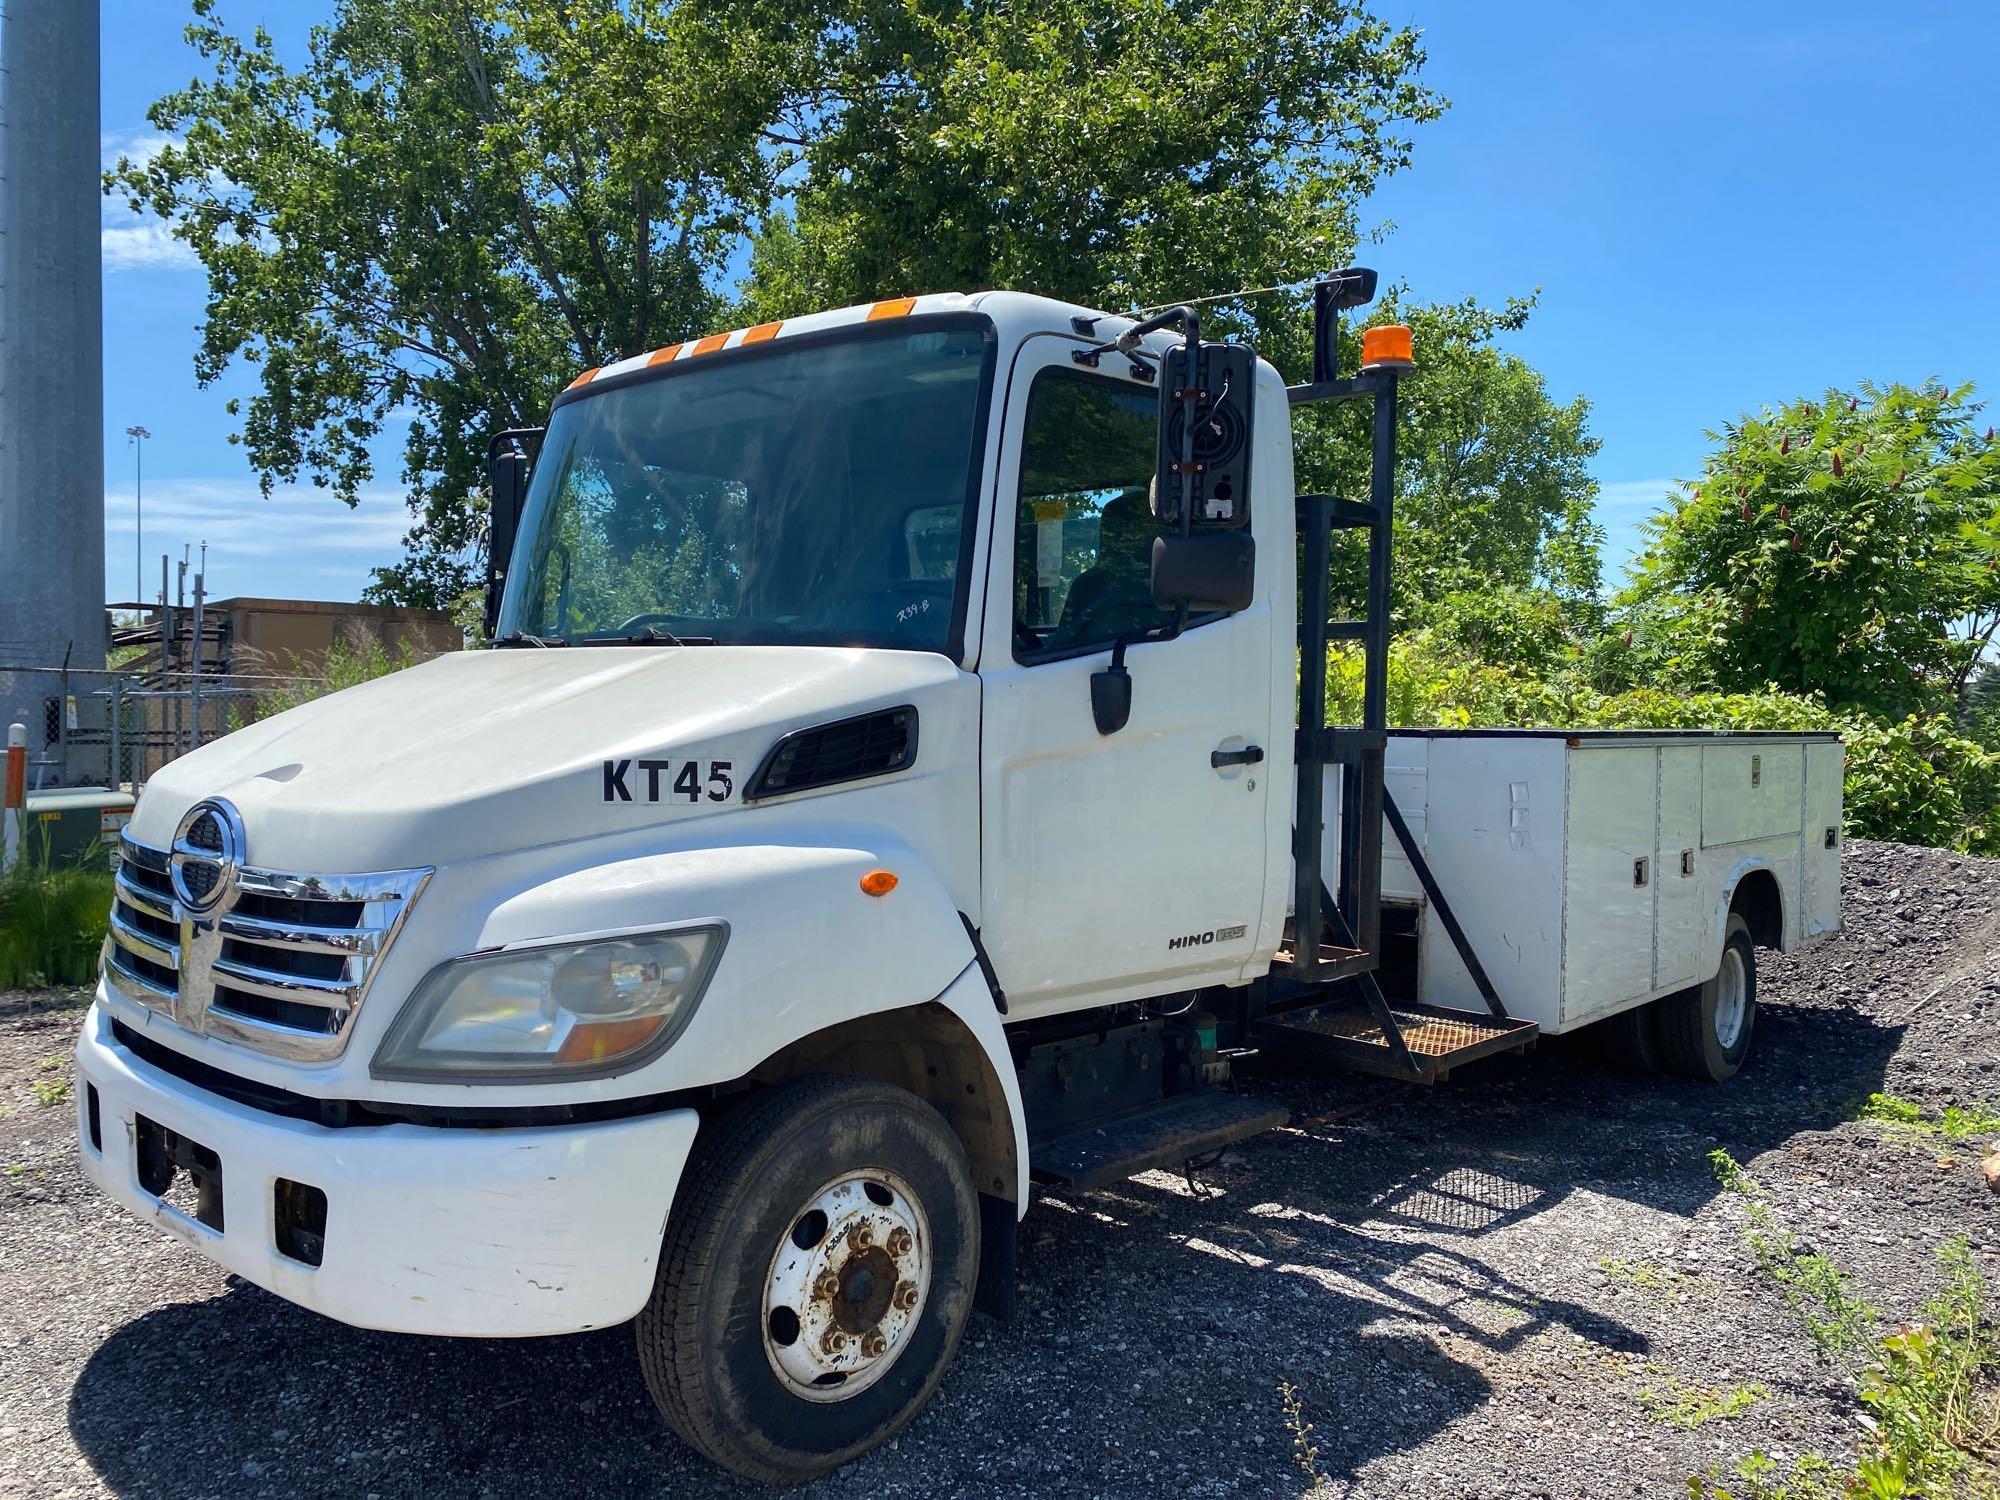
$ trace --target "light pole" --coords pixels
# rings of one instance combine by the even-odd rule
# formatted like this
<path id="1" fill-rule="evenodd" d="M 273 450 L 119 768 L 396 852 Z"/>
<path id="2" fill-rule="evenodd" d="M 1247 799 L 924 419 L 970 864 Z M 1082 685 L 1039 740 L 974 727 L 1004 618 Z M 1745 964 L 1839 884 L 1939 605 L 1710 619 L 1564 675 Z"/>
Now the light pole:
<path id="1" fill-rule="evenodd" d="M 125 428 L 129 444 L 135 448 L 135 600 L 143 604 L 143 526 L 142 471 L 143 441 L 152 435 L 142 424 Z"/>

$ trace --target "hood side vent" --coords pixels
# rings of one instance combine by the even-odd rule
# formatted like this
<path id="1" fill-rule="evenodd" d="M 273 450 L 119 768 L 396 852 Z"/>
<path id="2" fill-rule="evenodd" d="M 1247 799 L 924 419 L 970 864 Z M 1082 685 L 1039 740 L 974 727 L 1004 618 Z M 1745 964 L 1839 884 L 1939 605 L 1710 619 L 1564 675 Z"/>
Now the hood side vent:
<path id="1" fill-rule="evenodd" d="M 916 708 L 906 705 L 794 731 L 781 738 L 761 763 L 743 795 L 746 803 L 900 771 L 913 764 L 916 757 L 918 717 Z"/>

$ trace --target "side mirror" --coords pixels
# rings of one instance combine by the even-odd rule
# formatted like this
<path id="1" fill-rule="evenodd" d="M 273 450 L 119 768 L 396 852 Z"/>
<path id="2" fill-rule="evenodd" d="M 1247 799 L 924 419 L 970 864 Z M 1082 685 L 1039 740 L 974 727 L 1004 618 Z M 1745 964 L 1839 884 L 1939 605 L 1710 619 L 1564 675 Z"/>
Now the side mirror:
<path id="1" fill-rule="evenodd" d="M 525 499 L 531 462 L 515 440 L 530 434 L 510 430 L 497 435 L 489 444 L 489 486 L 491 498 L 485 627 L 489 637 L 496 630 L 508 564 L 511 557 Z"/>
<path id="2" fill-rule="evenodd" d="M 1166 529 L 1241 528 L 1250 523 L 1250 470 L 1256 360 L 1255 351 L 1240 345 L 1185 341 L 1164 354 L 1160 374 L 1160 437 L 1154 489 L 1157 517 Z"/>
<path id="3" fill-rule="evenodd" d="M 1157 608 L 1170 611 L 1185 605 L 1191 613 L 1233 613 L 1247 608 L 1254 600 L 1255 549 L 1253 536 L 1246 530 L 1198 530 L 1188 535 L 1164 535 L 1154 539 L 1151 566 L 1152 595 Z"/>

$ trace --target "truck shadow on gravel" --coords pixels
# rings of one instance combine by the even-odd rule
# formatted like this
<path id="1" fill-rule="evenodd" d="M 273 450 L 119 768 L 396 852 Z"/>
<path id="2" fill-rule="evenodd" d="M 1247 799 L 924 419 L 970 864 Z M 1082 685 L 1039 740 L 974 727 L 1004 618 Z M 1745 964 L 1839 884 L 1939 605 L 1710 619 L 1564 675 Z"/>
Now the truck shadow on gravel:
<path id="1" fill-rule="evenodd" d="M 1259 1494 L 1304 1488 L 1279 1385 L 1291 1381 L 1323 1474 L 1345 1479 L 1375 1458 L 1420 1446 L 1487 1405 L 1539 1354 L 1523 1345 L 1554 1326 L 1606 1353 L 1648 1353 L 1646 1336 L 1581 1299 L 1604 1242 L 1577 1239 L 1576 1216 L 1595 1213 L 1612 1239 L 1690 1217 L 1718 1192 L 1706 1155 L 1718 1145 L 1743 1161 L 1843 1118 L 1846 1104 L 1877 1089 L 1901 1032 L 1847 1008 L 1767 1006 L 1752 1063 L 1719 1089 L 1621 1074 L 1569 1044 L 1486 1066 L 1435 1089 L 1400 1091 L 1349 1117 L 1326 1119 L 1379 1093 L 1380 1083 L 1271 1072 L 1249 1086 L 1288 1099 L 1299 1124 L 1235 1150 L 1194 1177 L 1154 1172 L 1107 1190 L 1042 1200 L 1022 1225 L 1020 1315 L 1005 1327 L 976 1318 L 940 1393 L 900 1442 L 868 1456 L 822 1485 L 1149 1494 L 1194 1481 Z M 354 1331 L 235 1281 L 218 1299 L 167 1306 L 110 1332 L 82 1369 L 68 1406 L 70 1432 L 103 1481 L 120 1495 L 752 1493 L 695 1457 L 659 1422 L 640 1380 L 628 1329 L 521 1342 L 436 1340 Z"/>

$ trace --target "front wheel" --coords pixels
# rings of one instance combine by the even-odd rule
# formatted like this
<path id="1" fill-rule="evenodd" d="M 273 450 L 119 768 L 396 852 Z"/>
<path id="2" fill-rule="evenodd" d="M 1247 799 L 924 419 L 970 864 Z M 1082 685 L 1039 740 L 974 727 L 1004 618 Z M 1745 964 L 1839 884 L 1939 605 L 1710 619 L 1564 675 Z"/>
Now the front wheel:
<path id="1" fill-rule="evenodd" d="M 709 1458 L 750 1479 L 795 1484 L 819 1476 L 887 1440 L 908 1424 L 940 1383 L 968 1317 L 978 1261 L 978 1202 L 961 1145 L 935 1109 L 905 1090 L 870 1080 L 816 1076 L 783 1084 L 737 1108 L 698 1147 L 670 1214 L 655 1290 L 635 1326 L 642 1369 L 653 1397 L 675 1432 Z"/>
<path id="2" fill-rule="evenodd" d="M 1662 1061 L 1667 1070 L 1685 1077 L 1721 1082 L 1735 1075 L 1748 1053 L 1756 1014 L 1756 973 L 1754 947 L 1745 918 L 1730 913 L 1717 975 L 1706 983 L 1658 1001 L 1657 1036 Z"/>

